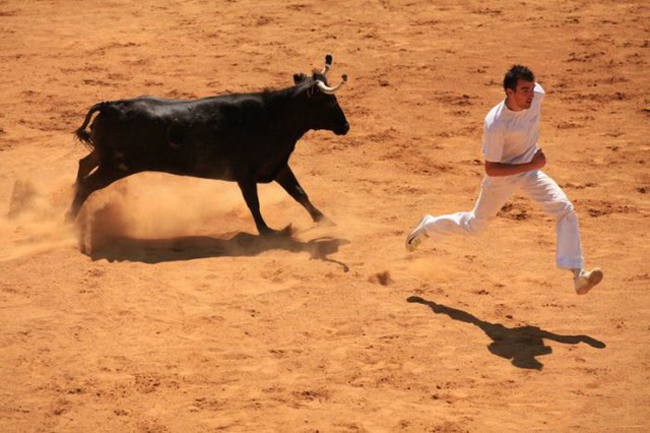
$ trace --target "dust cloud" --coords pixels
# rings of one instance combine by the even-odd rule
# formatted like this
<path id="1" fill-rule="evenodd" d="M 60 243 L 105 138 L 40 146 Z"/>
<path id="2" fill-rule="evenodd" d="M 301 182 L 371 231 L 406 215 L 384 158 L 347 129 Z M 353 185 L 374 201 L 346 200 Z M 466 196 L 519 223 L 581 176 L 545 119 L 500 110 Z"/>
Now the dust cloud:
<path id="1" fill-rule="evenodd" d="M 172 239 L 190 236 L 230 237 L 239 232 L 257 233 L 252 217 L 238 187 L 235 183 L 174 176 L 157 173 L 143 173 L 122 180 L 102 190 L 96 191 L 83 206 L 77 220 L 81 251 L 88 252 L 104 247 L 116 239 Z M 273 185 L 261 185 L 259 189 L 262 212 L 270 226 L 277 220 L 277 225 L 291 223 L 291 212 L 301 212 L 300 206 L 292 201 L 280 188 Z"/>
<path id="2" fill-rule="evenodd" d="M 73 227 L 65 223 L 64 218 L 66 200 L 61 199 L 70 196 L 70 189 L 62 182 L 54 182 L 47 186 L 38 184 L 29 179 L 17 179 L 14 184 L 10 199 L 8 212 L 0 218 L 0 261 L 4 261 L 73 245 L 76 239 Z"/>

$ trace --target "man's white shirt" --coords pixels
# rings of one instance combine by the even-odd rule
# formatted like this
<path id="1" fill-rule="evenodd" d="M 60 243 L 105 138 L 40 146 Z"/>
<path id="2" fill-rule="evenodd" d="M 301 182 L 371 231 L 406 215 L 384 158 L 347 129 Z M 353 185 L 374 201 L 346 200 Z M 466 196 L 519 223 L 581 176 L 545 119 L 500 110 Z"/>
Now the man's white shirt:
<path id="1" fill-rule="evenodd" d="M 509 110 L 505 103 L 505 99 L 491 109 L 485 118 L 484 125 L 483 146 L 482 150 L 486 160 L 490 162 L 512 164 L 522 164 L 530 162 L 538 149 L 539 125 L 541 114 L 541 105 L 545 92 L 539 83 L 535 83 L 533 100 L 529 109 L 516 112 Z"/>

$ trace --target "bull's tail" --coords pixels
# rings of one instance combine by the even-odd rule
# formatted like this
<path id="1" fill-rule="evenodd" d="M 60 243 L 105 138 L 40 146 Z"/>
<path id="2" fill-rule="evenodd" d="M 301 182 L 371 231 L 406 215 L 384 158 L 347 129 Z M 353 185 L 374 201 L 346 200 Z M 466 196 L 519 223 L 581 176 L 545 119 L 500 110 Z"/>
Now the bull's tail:
<path id="1" fill-rule="evenodd" d="M 87 127 L 92 117 L 95 112 L 100 111 L 109 103 L 107 102 L 102 102 L 92 106 L 87 114 L 85 119 L 82 125 L 75 131 L 75 135 L 78 140 L 91 148 L 94 148 L 94 143 L 92 142 L 90 132 L 86 130 Z"/>

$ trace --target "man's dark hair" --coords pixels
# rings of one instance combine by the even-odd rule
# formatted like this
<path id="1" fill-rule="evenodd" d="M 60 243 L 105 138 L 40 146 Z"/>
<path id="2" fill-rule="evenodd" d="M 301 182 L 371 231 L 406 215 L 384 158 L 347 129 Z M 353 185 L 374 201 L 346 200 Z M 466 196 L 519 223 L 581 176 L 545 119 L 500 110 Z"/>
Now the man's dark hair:
<path id="1" fill-rule="evenodd" d="M 524 66 L 520 65 L 514 65 L 505 75 L 503 84 L 504 86 L 504 90 L 509 89 L 516 91 L 517 84 L 519 80 L 529 81 L 534 82 L 535 78 L 534 73 L 528 68 Z"/>

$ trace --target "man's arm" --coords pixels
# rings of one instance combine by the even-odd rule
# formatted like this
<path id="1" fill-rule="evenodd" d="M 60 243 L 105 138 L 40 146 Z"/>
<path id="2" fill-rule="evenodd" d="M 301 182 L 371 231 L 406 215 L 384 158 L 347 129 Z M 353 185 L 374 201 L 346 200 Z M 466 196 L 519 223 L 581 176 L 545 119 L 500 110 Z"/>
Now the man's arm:
<path id="1" fill-rule="evenodd" d="M 485 170 L 487 175 L 493 177 L 508 176 L 522 173 L 534 170 L 541 169 L 546 163 L 546 159 L 544 154 L 540 148 L 529 163 L 521 164 L 510 164 L 485 161 Z"/>

